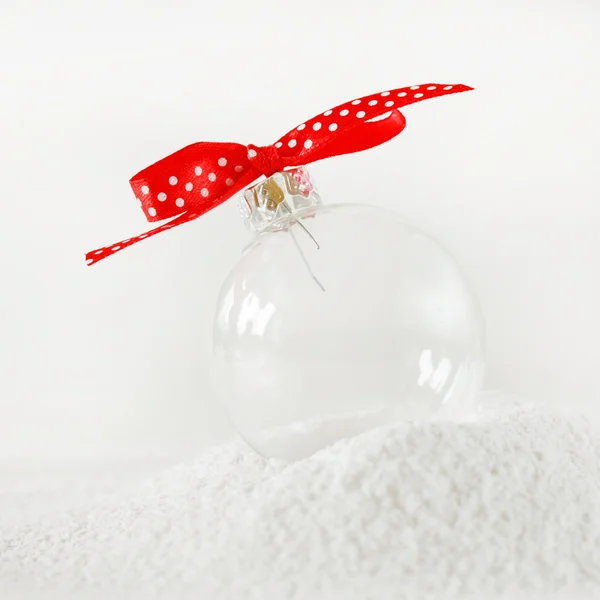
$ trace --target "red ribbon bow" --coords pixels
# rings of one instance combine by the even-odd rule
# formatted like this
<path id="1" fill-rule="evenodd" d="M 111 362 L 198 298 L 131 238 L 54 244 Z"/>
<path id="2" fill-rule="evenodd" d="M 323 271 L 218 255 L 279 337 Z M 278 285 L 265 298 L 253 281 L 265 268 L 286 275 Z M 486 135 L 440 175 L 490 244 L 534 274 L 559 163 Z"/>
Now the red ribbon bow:
<path id="1" fill-rule="evenodd" d="M 121 250 L 155 234 L 195 219 L 222 203 L 243 188 L 247 187 L 262 175 L 268 177 L 287 168 L 301 166 L 329 157 L 357 152 L 382 144 L 399 134 L 405 127 L 405 118 L 397 109 L 410 104 L 431 98 L 474 89 L 465 85 L 449 85 L 432 83 L 396 89 L 367 96 L 344 103 L 304 122 L 287 133 L 272 145 L 260 147 L 251 144 L 247 146 L 235 143 L 201 142 L 189 145 L 142 170 L 130 180 L 130 184 L 149 222 L 172 220 L 144 234 L 86 253 L 87 264 L 91 265 Z"/>

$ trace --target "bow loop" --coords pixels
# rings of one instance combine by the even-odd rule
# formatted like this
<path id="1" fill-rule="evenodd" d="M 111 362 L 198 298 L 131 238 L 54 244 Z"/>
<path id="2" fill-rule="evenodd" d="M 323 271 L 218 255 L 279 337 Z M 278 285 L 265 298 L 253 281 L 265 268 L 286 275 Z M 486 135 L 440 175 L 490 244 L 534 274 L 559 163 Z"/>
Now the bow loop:
<path id="1" fill-rule="evenodd" d="M 172 220 L 142 235 L 86 253 L 86 258 L 89 265 L 157 233 L 195 219 L 225 201 L 238 191 L 249 185 L 262 175 L 268 177 L 287 168 L 300 166 L 335 156 L 357 152 L 382 144 L 396 136 L 404 129 L 406 122 L 398 108 L 435 97 L 472 90 L 466 85 L 424 84 L 387 91 L 362 97 L 334 107 L 302 123 L 269 146 L 244 145 L 236 143 L 202 142 L 189 145 L 142 170 L 129 181 L 148 221 Z"/>

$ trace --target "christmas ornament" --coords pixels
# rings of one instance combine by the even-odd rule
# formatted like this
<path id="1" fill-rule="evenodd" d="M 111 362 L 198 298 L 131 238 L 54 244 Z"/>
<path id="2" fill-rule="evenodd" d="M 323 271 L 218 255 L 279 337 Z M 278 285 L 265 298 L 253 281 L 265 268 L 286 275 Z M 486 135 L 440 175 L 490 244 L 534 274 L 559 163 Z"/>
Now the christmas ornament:
<path id="1" fill-rule="evenodd" d="M 222 285 L 213 325 L 218 386 L 232 420 L 241 435 L 262 455 L 290 459 L 301 458 L 336 440 L 384 423 L 448 415 L 469 405 L 481 385 L 484 368 L 483 321 L 478 303 L 453 258 L 435 241 L 393 212 L 362 204 L 323 204 L 304 165 L 332 156 L 358 152 L 386 142 L 404 130 L 405 120 L 398 108 L 426 99 L 473 89 L 467 86 L 432 83 L 386 91 L 346 102 L 298 125 L 271 146 L 202 142 L 185 147 L 133 176 L 131 185 L 149 222 L 171 220 L 143 234 L 86 254 L 89 265 L 153 235 L 194 219 L 246 188 L 239 201 L 242 215 L 255 237 Z M 249 188 L 263 174 L 266 179 Z"/>

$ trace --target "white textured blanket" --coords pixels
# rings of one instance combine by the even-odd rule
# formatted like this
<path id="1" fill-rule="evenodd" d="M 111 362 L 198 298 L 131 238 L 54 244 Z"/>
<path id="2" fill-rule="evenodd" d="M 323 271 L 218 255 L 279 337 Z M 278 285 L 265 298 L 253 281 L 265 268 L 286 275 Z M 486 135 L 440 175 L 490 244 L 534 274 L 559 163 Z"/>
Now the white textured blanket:
<path id="1" fill-rule="evenodd" d="M 37 495 L 44 512 L 39 512 L 30 494 L 28 504 L 5 492 L 0 504 L 0 598 L 155 598 L 213 600 L 384 600 L 457 598 L 548 598 L 551 591 L 564 590 L 586 598 L 600 597 L 600 435 L 583 420 L 525 406 L 504 405 L 504 398 L 488 396 L 478 417 L 456 422 L 394 425 L 339 442 L 307 459 L 289 465 L 263 460 L 239 442 L 215 448 L 194 460 L 175 466 L 107 495 L 101 485 L 72 487 L 80 494 L 66 505 L 60 497 L 69 494 L 68 485 L 52 497 Z"/>

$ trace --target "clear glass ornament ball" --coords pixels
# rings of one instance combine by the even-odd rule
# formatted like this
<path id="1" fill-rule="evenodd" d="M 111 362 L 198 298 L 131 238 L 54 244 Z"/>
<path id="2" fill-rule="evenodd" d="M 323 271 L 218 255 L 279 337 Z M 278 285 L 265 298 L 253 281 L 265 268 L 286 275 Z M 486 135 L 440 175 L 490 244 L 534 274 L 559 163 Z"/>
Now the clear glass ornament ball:
<path id="1" fill-rule="evenodd" d="M 392 211 L 360 204 L 323 205 L 303 168 L 292 172 L 280 173 L 245 193 L 243 200 L 246 220 L 258 232 L 222 285 L 214 321 L 214 347 L 218 389 L 234 426 L 242 437 L 261 455 L 288 460 L 303 458 L 336 441 L 383 424 L 445 416 L 468 409 L 481 386 L 484 372 L 484 326 L 479 304 L 456 262 L 438 243 Z"/>

